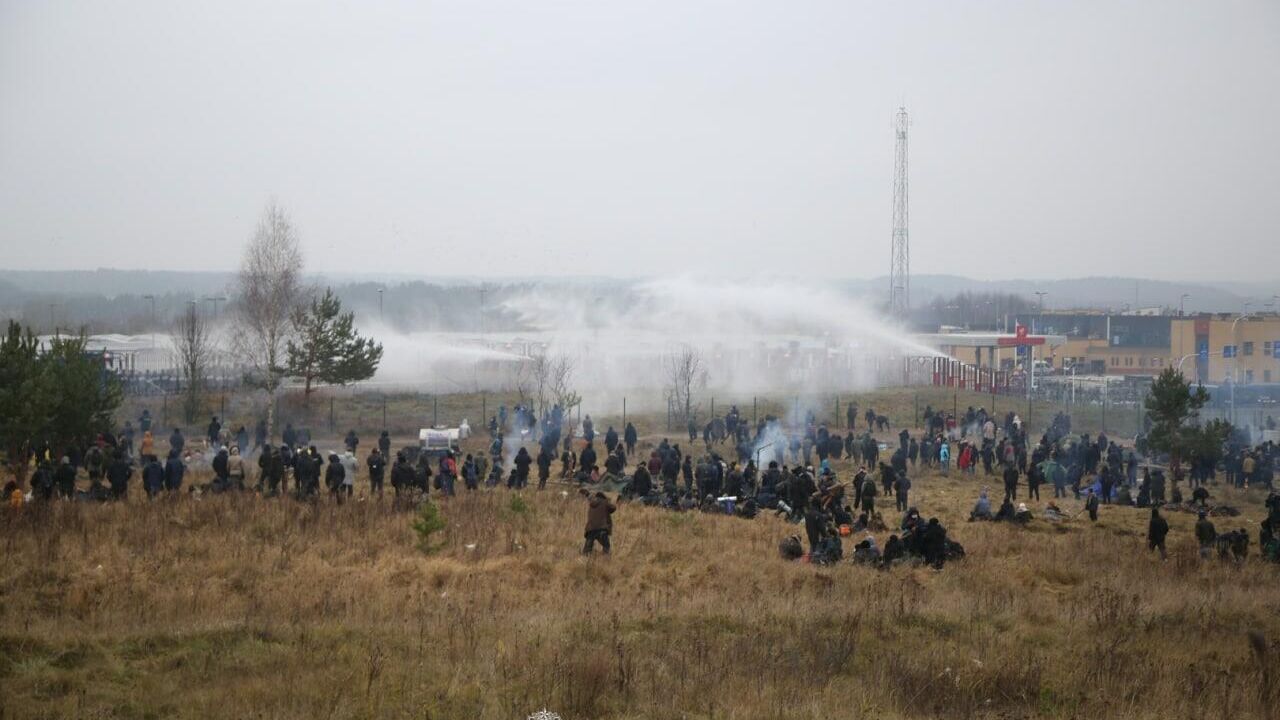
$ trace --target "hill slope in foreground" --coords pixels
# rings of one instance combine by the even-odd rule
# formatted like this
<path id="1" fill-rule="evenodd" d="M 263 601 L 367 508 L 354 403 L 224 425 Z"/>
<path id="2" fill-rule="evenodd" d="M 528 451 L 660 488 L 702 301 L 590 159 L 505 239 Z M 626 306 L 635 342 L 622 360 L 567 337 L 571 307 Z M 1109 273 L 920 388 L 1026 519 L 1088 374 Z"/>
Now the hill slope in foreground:
<path id="1" fill-rule="evenodd" d="M 1038 519 L 1027 527 L 963 522 L 982 479 L 917 474 L 912 502 L 943 521 L 969 554 L 940 572 L 921 567 L 816 566 L 779 560 L 776 542 L 799 529 L 767 513 L 753 521 L 624 505 L 618 510 L 612 558 L 579 556 L 586 503 L 563 485 L 540 492 L 483 491 L 440 502 L 448 527 L 436 553 L 421 552 L 408 513 L 394 511 L 390 500 L 307 504 L 252 497 L 184 497 L 97 507 L 56 505 L 47 515 L 3 513 L 5 557 L 0 570 L 0 673 L 5 717 L 523 718 L 544 706 L 565 718 L 1096 717 L 1262 717 L 1277 708 L 1276 651 L 1280 630 L 1278 570 L 1253 558 L 1243 566 L 1196 559 L 1191 516 L 1171 513 L 1170 559 L 1163 563 L 1145 550 L 1146 510 L 1104 506 L 1096 525 L 1083 515 L 1057 526 Z M 1214 492 L 1247 510 L 1244 517 L 1219 522 L 1219 530 L 1245 526 L 1255 538 L 1263 496 L 1221 488 Z"/>

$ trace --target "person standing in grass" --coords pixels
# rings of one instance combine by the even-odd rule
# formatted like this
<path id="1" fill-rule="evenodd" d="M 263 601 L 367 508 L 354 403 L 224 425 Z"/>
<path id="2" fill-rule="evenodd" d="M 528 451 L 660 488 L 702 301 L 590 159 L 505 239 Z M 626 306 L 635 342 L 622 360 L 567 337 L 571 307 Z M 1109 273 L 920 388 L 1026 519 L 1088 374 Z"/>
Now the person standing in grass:
<path id="1" fill-rule="evenodd" d="M 1003 476 L 1005 491 L 1005 499 L 1010 501 L 1018 499 L 1016 495 L 1019 476 L 1019 472 L 1013 463 L 1008 463 L 1003 472 Z"/>
<path id="2" fill-rule="evenodd" d="M 369 470 L 370 488 L 371 494 L 382 495 L 385 475 L 386 465 L 383 453 L 379 448 L 375 448 L 371 452 L 366 461 Z M 470 454 L 467 459 L 470 461 Z"/>
<path id="3" fill-rule="evenodd" d="M 1195 534 L 1199 547 L 1199 554 L 1202 559 L 1206 559 L 1210 558 L 1217 538 L 1216 528 L 1208 518 L 1206 511 L 1202 510 L 1198 514 L 1198 520 L 1195 526 Z"/>
<path id="4" fill-rule="evenodd" d="M 616 507 L 603 492 L 596 492 L 593 496 L 585 488 L 580 490 L 581 494 L 589 499 L 586 526 L 584 534 L 585 542 L 583 550 L 583 555 L 590 555 L 593 551 L 595 543 L 599 543 L 604 554 L 608 555 L 611 551 L 610 537 L 612 529 L 612 514 L 616 511 Z"/>
<path id="5" fill-rule="evenodd" d="M 329 461 L 325 473 L 325 479 L 326 485 L 332 495 L 336 497 L 338 504 L 342 504 L 344 491 L 343 487 L 346 476 L 345 470 L 339 457 L 335 452 L 329 455 Z"/>
<path id="6" fill-rule="evenodd" d="M 1148 543 L 1149 551 L 1158 549 L 1162 560 L 1167 560 L 1166 543 L 1166 537 L 1169 531 L 1169 526 L 1167 522 L 1159 513 L 1159 507 L 1152 507 L 1148 531 Z"/>
<path id="7" fill-rule="evenodd" d="M 1088 512 L 1091 521 L 1096 522 L 1098 517 L 1099 499 L 1097 493 L 1091 488 L 1086 490 L 1086 495 L 1085 508 Z"/>

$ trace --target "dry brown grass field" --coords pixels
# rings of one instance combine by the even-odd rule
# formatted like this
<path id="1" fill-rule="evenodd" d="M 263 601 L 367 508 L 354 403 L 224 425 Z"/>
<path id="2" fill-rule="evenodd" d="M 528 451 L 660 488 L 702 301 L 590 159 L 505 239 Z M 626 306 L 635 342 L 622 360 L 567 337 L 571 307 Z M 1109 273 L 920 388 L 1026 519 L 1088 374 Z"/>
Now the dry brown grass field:
<path id="1" fill-rule="evenodd" d="M 448 526 L 435 553 L 419 550 L 409 514 L 368 496 L 362 475 L 354 503 L 271 501 L 252 496 L 175 497 L 147 503 L 136 486 L 128 503 L 89 506 L 66 504 L 3 513 L 0 522 L 0 718 L 523 718 L 545 706 L 567 720 L 697 718 L 1277 718 L 1280 570 L 1256 558 L 1256 529 L 1262 514 L 1262 492 L 1216 488 L 1213 492 L 1245 511 L 1218 528 L 1246 527 L 1254 539 L 1255 556 L 1241 566 L 1196 558 L 1191 516 L 1171 513 L 1170 560 L 1163 562 L 1145 550 L 1146 510 L 1105 506 L 1096 525 L 1083 515 L 1059 525 L 1037 520 L 1027 527 L 963 522 L 983 478 L 916 473 L 911 503 L 942 520 L 969 555 L 941 570 L 904 566 L 883 571 L 847 563 L 826 567 L 784 562 L 776 555 L 779 538 L 801 530 L 767 513 L 753 521 L 624 505 L 616 513 L 613 556 L 580 556 L 586 503 L 566 485 L 528 491 L 484 490 L 438 501 Z M 892 416 L 907 418 L 916 394 L 898 392 L 867 398 Z M 638 417 L 647 447 L 661 437 L 662 417 Z M 1265 650 L 1250 643 L 1249 632 L 1263 637 Z"/>

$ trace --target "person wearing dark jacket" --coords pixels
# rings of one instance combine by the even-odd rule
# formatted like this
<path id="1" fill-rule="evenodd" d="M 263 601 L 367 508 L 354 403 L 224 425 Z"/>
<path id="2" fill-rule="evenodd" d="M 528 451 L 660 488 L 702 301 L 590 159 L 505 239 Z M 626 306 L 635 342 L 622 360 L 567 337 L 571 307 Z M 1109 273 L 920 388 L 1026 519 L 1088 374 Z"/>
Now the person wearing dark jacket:
<path id="1" fill-rule="evenodd" d="M 555 450 L 549 450 L 544 446 L 540 451 L 536 459 L 538 470 L 538 490 L 544 489 L 549 478 L 552 462 L 552 452 Z"/>
<path id="2" fill-rule="evenodd" d="M 865 478 L 861 487 L 861 506 L 869 519 L 873 517 L 875 512 L 875 498 L 878 493 L 876 483 L 871 478 Z"/>
<path id="3" fill-rule="evenodd" d="M 380 449 L 373 449 L 368 457 L 366 463 L 368 467 L 371 489 L 371 493 L 377 493 L 380 497 L 382 494 L 386 468 L 386 463 L 384 457 Z"/>
<path id="4" fill-rule="evenodd" d="M 74 499 L 76 488 L 76 469 L 71 463 L 69 458 L 64 455 L 56 471 L 54 471 L 52 480 L 57 488 L 60 496 L 67 499 Z"/>
<path id="5" fill-rule="evenodd" d="M 180 490 L 185 472 L 185 466 L 179 455 L 178 451 L 171 449 L 164 468 L 164 488 L 171 492 Z"/>
<path id="6" fill-rule="evenodd" d="M 1028 499 L 1033 498 L 1038 501 L 1040 500 L 1039 493 L 1039 487 L 1043 481 L 1042 472 L 1039 465 L 1034 463 L 1027 469 L 1027 491 Z"/>
<path id="7" fill-rule="evenodd" d="M 299 497 L 309 497 L 318 494 L 318 484 L 319 470 L 313 447 L 298 454 L 294 462 L 295 489 Z"/>
<path id="8" fill-rule="evenodd" d="M 142 471 L 142 478 L 144 490 L 149 498 L 153 498 L 163 490 L 164 480 L 164 469 L 158 459 L 155 455 L 150 455 L 145 458 L 145 465 Z"/>
<path id="9" fill-rule="evenodd" d="M 1100 502 L 1098 495 L 1091 490 L 1088 489 L 1085 504 L 1085 508 L 1089 514 L 1090 520 L 1096 522 L 1098 515 L 1098 510 Z"/>
<path id="10" fill-rule="evenodd" d="M 509 483 L 509 487 L 514 487 L 517 489 L 522 489 L 526 487 L 528 483 L 529 471 L 533 461 L 526 448 L 520 447 L 514 459 L 513 463 L 516 471 L 513 477 L 513 482 Z"/>
<path id="11" fill-rule="evenodd" d="M 597 492 L 591 496 L 586 489 L 582 489 L 581 493 L 589 498 L 586 525 L 584 535 L 585 540 L 583 554 L 591 554 L 597 541 L 601 546 L 602 550 L 606 555 L 611 552 L 610 538 L 612 527 L 612 514 L 616 511 L 616 507 L 603 492 Z"/>
<path id="12" fill-rule="evenodd" d="M 1014 464 L 1007 464 L 1003 473 L 1003 477 L 1005 490 L 1005 500 L 1016 500 L 1016 495 L 1019 473 Z"/>
<path id="13" fill-rule="evenodd" d="M 267 482 L 268 494 L 273 497 L 279 493 L 281 484 L 284 480 L 285 474 L 285 453 L 287 450 L 287 446 L 282 446 L 279 451 L 273 451 L 267 459 L 265 470 L 265 477 Z"/>
<path id="14" fill-rule="evenodd" d="M 596 464 L 597 456 L 592 444 L 589 441 L 580 454 L 579 459 L 579 466 L 589 474 L 591 470 Z"/>
<path id="15" fill-rule="evenodd" d="M 628 422 L 624 430 L 624 443 L 626 447 L 626 451 L 628 455 L 634 454 L 636 445 L 638 440 L 638 434 L 633 424 Z"/>
<path id="16" fill-rule="evenodd" d="M 1159 513 L 1159 507 L 1152 507 L 1148 530 L 1148 543 L 1149 551 L 1158 549 L 1162 560 L 1167 560 L 1166 543 L 1166 537 L 1169 531 L 1169 526 L 1167 522 Z"/>
<path id="17" fill-rule="evenodd" d="M 883 489 L 883 494 L 887 496 L 892 495 L 897 478 L 898 472 L 894 466 L 880 463 L 881 484 Z"/>
<path id="18" fill-rule="evenodd" d="M 638 462 L 630 486 L 630 494 L 635 497 L 642 498 L 648 495 L 652 490 L 652 477 L 648 470 L 646 463 L 642 462 Z"/>
<path id="19" fill-rule="evenodd" d="M 1197 524 L 1195 526 L 1195 534 L 1199 548 L 1199 554 L 1202 559 L 1208 559 L 1211 555 L 1213 549 L 1217 539 L 1216 529 L 1212 522 L 1208 520 L 1207 513 L 1203 510 L 1199 512 Z"/>
<path id="20" fill-rule="evenodd" d="M 120 500 L 127 498 L 128 490 L 128 482 L 134 472 L 124 452 L 117 451 L 107 470 L 107 478 L 113 499 Z"/>
<path id="21" fill-rule="evenodd" d="M 207 436 L 210 447 L 218 447 L 222 426 L 217 417 L 212 417 L 207 429 Z"/>
<path id="22" fill-rule="evenodd" d="M 343 503 L 342 491 L 345 478 L 345 470 L 337 453 L 331 453 L 329 457 L 329 463 L 325 471 L 325 483 L 331 494 L 336 496 L 339 504 Z"/>
<path id="23" fill-rule="evenodd" d="M 169 440 L 170 449 L 180 455 L 184 448 L 185 444 L 185 439 L 179 428 L 174 428 Z"/>
<path id="24" fill-rule="evenodd" d="M 896 509 L 899 511 L 905 511 L 909 508 L 908 498 L 911 482 L 907 476 L 904 474 L 898 476 L 895 480 L 894 488 L 896 503 Z"/>
<path id="25" fill-rule="evenodd" d="M 215 477 L 216 487 L 223 488 L 227 485 L 229 477 L 229 456 L 225 448 L 219 450 L 211 464 Z"/>
<path id="26" fill-rule="evenodd" d="M 377 442 L 379 451 L 380 452 L 385 463 L 386 460 L 391 457 L 391 439 L 387 430 L 383 430 L 380 435 Z"/>
<path id="27" fill-rule="evenodd" d="M 413 486 L 415 479 L 414 470 L 403 453 L 399 453 L 396 458 L 391 470 L 391 484 L 396 495 L 399 496 L 402 491 L 406 491 Z"/>

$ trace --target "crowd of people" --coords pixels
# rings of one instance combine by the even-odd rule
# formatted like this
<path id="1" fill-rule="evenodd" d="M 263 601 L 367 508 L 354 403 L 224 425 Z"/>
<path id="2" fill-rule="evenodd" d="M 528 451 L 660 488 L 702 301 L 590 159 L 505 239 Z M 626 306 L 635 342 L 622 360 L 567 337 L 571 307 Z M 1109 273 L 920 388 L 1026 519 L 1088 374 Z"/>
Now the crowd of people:
<path id="1" fill-rule="evenodd" d="M 727 514 L 749 519 L 767 511 L 804 526 L 807 553 L 798 534 L 783 541 L 782 554 L 824 564 L 845 558 L 844 542 L 854 542 L 850 560 L 888 564 L 914 558 L 935 567 L 964 553 L 936 517 L 925 520 L 912 502 L 912 477 L 926 470 L 990 478 L 1005 490 L 997 506 L 988 486 L 981 487 L 969 520 L 1028 523 L 1037 518 L 1026 501 L 1041 501 L 1041 486 L 1051 486 L 1053 496 L 1039 512 L 1046 521 L 1064 521 L 1084 512 L 1096 522 L 1101 506 L 1115 504 L 1151 509 L 1149 543 L 1164 556 L 1168 526 L 1159 508 L 1200 512 L 1195 534 L 1203 553 L 1243 559 L 1250 540 L 1243 528 L 1219 534 L 1209 517 L 1218 514 L 1208 490 L 1221 465 L 1230 485 L 1272 488 L 1278 453 L 1272 442 L 1250 447 L 1231 442 L 1214 464 L 1195 456 L 1186 477 L 1151 466 L 1141 436 L 1133 447 L 1122 447 L 1104 435 L 1072 434 L 1070 417 L 1059 413 L 1034 444 L 1016 412 L 996 418 L 982 408 L 969 408 L 961 415 L 924 408 L 924 433 L 899 432 L 894 443 L 884 443 L 873 434 L 890 426 L 886 415 L 849 405 L 843 429 L 830 429 L 810 412 L 788 424 L 771 415 L 751 424 L 735 408 L 705 423 L 690 423 L 688 448 L 664 438 L 643 457 L 636 457 L 639 435 L 633 423 L 598 434 L 590 415 L 570 424 L 558 405 L 538 416 L 527 407 L 501 408 L 488 422 L 488 452 L 464 453 L 455 446 L 432 450 L 414 445 L 393 453 L 386 430 L 360 461 L 360 439 L 353 429 L 342 440 L 344 450 L 320 453 L 307 431 L 285 426 L 280 445 L 267 444 L 265 422 L 251 434 L 242 426 L 232 432 L 214 416 L 197 448 L 175 427 L 164 455 L 158 452 L 151 418 L 147 412 L 115 433 L 103 433 L 85 448 L 69 447 L 59 454 L 46 445 L 36 449 L 29 494 L 22 494 L 12 481 L 6 492 L 11 503 L 61 499 L 106 502 L 126 499 L 135 474 L 148 498 L 183 490 L 191 466 L 209 467 L 213 480 L 184 488 L 195 493 L 256 492 L 268 497 L 317 498 L 327 493 L 338 504 L 353 496 L 356 476 L 366 472 L 371 496 L 381 497 L 387 483 L 398 500 L 504 485 L 514 490 L 529 487 L 535 470 L 538 489 L 546 488 L 558 460 L 560 480 L 586 489 L 592 510 L 586 552 L 597 543 L 608 553 L 613 509 L 605 493 L 615 493 L 619 500 L 677 511 Z M 1280 502 L 1273 493 L 1258 540 L 1264 557 L 1275 560 L 1280 552 Z M 890 498 L 901 519 L 882 548 L 870 533 L 891 531 L 884 518 Z M 1083 504 L 1077 514 L 1064 511 L 1057 502 L 1069 497 Z M 834 462 L 848 460 L 847 481 L 838 478 Z M 1184 502 L 1181 480 L 1187 481 L 1191 500 Z M 85 489 L 78 482 L 81 472 L 89 479 Z"/>

